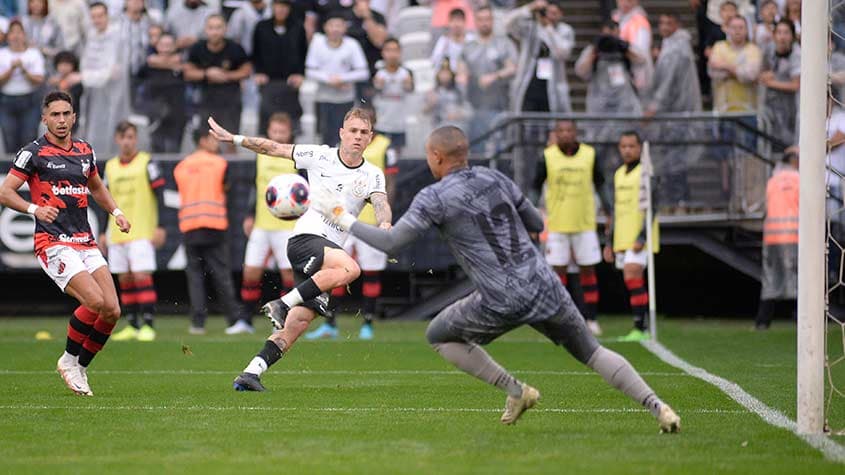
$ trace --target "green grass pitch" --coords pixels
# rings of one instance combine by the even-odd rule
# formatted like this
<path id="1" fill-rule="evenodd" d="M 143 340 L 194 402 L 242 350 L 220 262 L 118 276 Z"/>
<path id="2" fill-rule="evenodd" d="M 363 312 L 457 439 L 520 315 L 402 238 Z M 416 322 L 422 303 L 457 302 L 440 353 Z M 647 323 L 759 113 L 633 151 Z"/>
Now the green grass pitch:
<path id="1" fill-rule="evenodd" d="M 188 336 L 186 318 L 161 318 L 158 323 L 159 339 L 152 343 L 110 342 L 90 367 L 93 398 L 76 397 L 66 389 L 53 368 L 63 348 L 66 319 L 0 319 L 0 473 L 277 473 L 591 473 L 704 474 L 845 473 L 845 466 L 826 461 L 821 454 L 789 432 L 771 427 L 714 387 L 664 364 L 638 344 L 605 343 L 628 358 L 663 399 L 671 403 L 682 417 L 682 433 L 661 436 L 651 415 L 529 328 L 515 331 L 487 347 L 496 360 L 542 391 L 542 403 L 510 428 L 497 422 L 506 397 L 501 392 L 453 369 L 424 343 L 424 323 L 376 323 L 376 341 L 362 342 L 356 340 L 357 324 L 351 319 L 340 319 L 342 337 L 335 341 L 301 342 L 263 377 L 268 393 L 235 393 L 231 381 L 260 347 L 264 335 L 225 337 L 221 319 L 211 319 L 208 336 Z M 790 323 L 777 324 L 766 334 L 751 333 L 749 322 L 679 319 L 662 319 L 660 341 L 685 360 L 735 382 L 773 408 L 795 418 L 795 329 Z M 628 318 L 607 318 L 602 321 L 607 334 L 620 335 L 629 327 Z M 834 425 L 845 427 L 845 400 L 839 399 L 831 410 Z M 53 341 L 35 341 L 37 330 L 51 331 Z M 845 371 L 838 367 L 836 377 L 845 384 Z M 262 332 L 268 329 L 264 321 L 256 321 Z"/>

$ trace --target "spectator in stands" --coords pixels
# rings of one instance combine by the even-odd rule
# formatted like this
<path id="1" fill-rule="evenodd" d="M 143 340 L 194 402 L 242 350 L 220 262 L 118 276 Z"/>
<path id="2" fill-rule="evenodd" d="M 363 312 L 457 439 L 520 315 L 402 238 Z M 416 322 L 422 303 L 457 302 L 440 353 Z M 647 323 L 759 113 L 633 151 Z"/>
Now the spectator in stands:
<path id="1" fill-rule="evenodd" d="M 148 55 L 150 54 L 154 54 L 157 43 L 159 39 L 165 32 L 162 26 L 157 24 L 152 24 L 148 29 L 147 33 L 148 41 L 148 47 L 147 51 Z"/>
<path id="2" fill-rule="evenodd" d="M 565 63 L 569 58 L 575 43 L 574 29 L 563 21 L 563 13 L 559 3 L 542 0 L 535 0 L 509 13 L 506 21 L 508 33 L 520 43 L 519 57 L 515 79 L 511 85 L 510 108 L 515 111 L 560 112 L 572 112 Z"/>
<path id="3" fill-rule="evenodd" d="M 798 280 L 798 232 L 799 210 L 799 157 L 797 146 L 786 149 L 782 163 L 776 167 L 766 186 L 766 216 L 764 221 L 763 238 L 761 292 L 755 326 L 756 330 L 768 330 L 774 314 L 776 301 L 781 300 L 791 301 L 795 317 Z"/>
<path id="4" fill-rule="evenodd" d="M 325 35 L 315 34 L 309 48 L 306 60 L 306 76 L 319 82 L 316 97 L 318 126 L 322 143 L 333 146 L 339 142 L 338 132 L 341 128 L 344 115 L 353 106 L 355 99 L 355 83 L 369 79 L 369 72 L 365 56 L 359 43 L 353 39 L 346 36 L 346 21 L 338 14 L 332 14 L 324 24 Z"/>
<path id="5" fill-rule="evenodd" d="M 801 30 L 801 0 L 786 0 L 784 18 L 792 22 L 794 26 L 796 41 L 800 42 Z"/>
<path id="6" fill-rule="evenodd" d="M 40 117 L 40 85 L 45 81 L 45 59 L 37 48 L 27 46 L 26 34 L 20 21 L 14 20 L 10 24 L 7 35 L 7 46 L 0 50 L 0 121 L 6 153 L 14 153 L 34 138 L 37 134 Z"/>
<path id="7" fill-rule="evenodd" d="M 765 51 L 767 46 L 773 42 L 775 26 L 779 20 L 777 3 L 773 0 L 764 0 L 759 7 L 759 21 L 756 26 L 754 32 L 754 41 L 761 50 Z"/>
<path id="8" fill-rule="evenodd" d="M 464 12 L 466 20 L 466 29 L 470 31 L 475 31 L 475 25 L 474 14 L 471 0 L 418 0 L 419 5 L 430 5 L 432 9 L 431 30 L 433 40 L 437 40 L 440 36 L 446 32 L 449 21 L 449 14 L 455 9 L 459 9 Z M 404 32 L 397 32 L 401 34 Z"/>
<path id="9" fill-rule="evenodd" d="M 448 62 L 448 66 L 453 72 L 457 72 L 460 56 L 465 44 L 475 38 L 474 34 L 466 32 L 466 16 L 463 10 L 459 9 L 453 9 L 449 14 L 449 18 L 448 29 L 445 35 L 441 36 L 435 44 L 431 57 L 431 61 L 436 69 L 440 69 L 444 62 Z"/>
<path id="10" fill-rule="evenodd" d="M 471 116 L 471 109 L 462 92 L 456 87 L 455 76 L 445 61 L 436 74 L 436 87 L 427 94 L 424 108 L 424 112 L 431 114 L 434 126 L 439 127 L 446 125 L 452 125 L 464 130 L 467 122 Z"/>
<path id="11" fill-rule="evenodd" d="M 248 55 L 252 55 L 255 28 L 260 21 L 271 18 L 273 10 L 270 4 L 264 0 L 250 0 L 252 1 L 242 3 L 232 14 L 228 21 L 226 37 L 240 44 Z"/>
<path id="12" fill-rule="evenodd" d="M 167 10 L 165 19 L 166 29 L 169 33 L 173 34 L 176 39 L 177 48 L 181 50 L 189 50 L 200 38 L 203 35 L 207 17 L 215 12 L 212 8 L 207 5 L 201 0 L 184 0 L 181 2 L 174 0 L 169 6 Z"/>
<path id="13" fill-rule="evenodd" d="M 782 20 L 777 23 L 774 36 L 774 44 L 770 44 L 763 54 L 762 72 L 758 79 L 760 84 L 765 88 L 762 112 L 771 133 L 785 144 L 797 143 L 798 95 L 800 80 L 801 50 L 796 41 L 793 23 L 788 20 Z"/>
<path id="14" fill-rule="evenodd" d="M 652 117 L 656 114 L 700 112 L 702 105 L 702 100 L 698 82 L 696 61 L 691 42 L 691 35 L 684 29 L 680 28 L 680 20 L 676 14 L 664 14 L 659 17 L 659 31 L 662 39 L 660 51 L 656 63 L 652 86 L 644 113 L 645 117 Z M 655 150 L 655 166 L 663 184 L 664 198 L 662 202 L 674 207 L 676 212 L 682 212 L 689 198 L 689 191 L 687 181 L 687 170 L 693 154 L 690 147 L 673 146 Z M 695 123 L 679 122 L 669 120 L 658 123 L 663 140 L 687 141 L 695 138 L 696 130 Z"/>
<path id="15" fill-rule="evenodd" d="M 230 264 L 230 251 L 227 235 L 229 224 L 227 216 L 226 191 L 229 187 L 230 179 L 226 160 L 219 153 L 219 143 L 210 133 L 208 127 L 199 127 L 193 132 L 197 150 L 183 159 L 175 168 L 173 174 L 180 195 L 179 228 L 183 234 L 187 260 L 186 274 L 191 308 L 191 325 L 189 330 L 190 334 L 205 334 L 205 322 L 208 314 L 207 305 L 208 300 L 205 285 L 205 278 L 210 277 L 213 281 L 217 296 L 224 308 L 229 326 L 234 325 L 239 318 L 239 308 L 235 296 Z"/>
<path id="16" fill-rule="evenodd" d="M 647 92 L 651 82 L 653 70 L 653 66 L 650 54 L 652 41 L 651 27 L 646 13 L 639 4 L 639 0 L 617 0 L 617 10 L 612 13 L 612 18 L 619 26 L 619 37 L 623 40 L 628 42 L 630 47 L 644 60 L 631 66 L 636 89 L 641 93 Z"/>
<path id="17" fill-rule="evenodd" d="M 286 112 L 292 119 L 294 133 L 299 129 L 299 120 L 303 112 L 299 98 L 299 89 L 304 79 L 306 58 L 308 46 L 304 24 L 291 14 L 292 10 L 291 0 L 273 0 L 272 11 L 272 18 L 260 21 L 256 26 L 253 38 L 253 59 L 255 71 L 255 79 L 262 97 L 259 112 L 259 130 L 267 130 L 269 117 L 276 112 Z"/>
<path id="18" fill-rule="evenodd" d="M 721 112 L 744 111 L 754 111 L 757 105 L 756 92 L 756 81 L 759 75 L 762 62 L 762 54 L 756 45 L 748 41 L 747 20 L 739 15 L 730 20 L 728 29 L 729 35 L 728 39 L 715 44 L 711 53 L 708 64 L 708 73 L 713 82 L 713 100 L 714 110 Z"/>
<path id="19" fill-rule="evenodd" d="M 491 7 L 482 7 L 476 11 L 476 22 L 478 30 L 477 38 L 469 41 L 463 50 L 458 67 L 457 83 L 466 90 L 467 99 L 474 110 L 468 137 L 471 142 L 489 130 L 496 115 L 509 110 L 509 83 L 516 71 L 517 51 L 511 40 L 505 36 L 493 34 L 494 19 Z M 479 143 L 475 148 L 475 152 L 482 150 Z M 493 143 L 492 138 L 489 143 Z"/>
<path id="20" fill-rule="evenodd" d="M 27 14 L 20 18 L 29 41 L 30 45 L 38 48 L 44 57 L 49 67 L 52 67 L 53 60 L 56 54 L 64 48 L 64 43 L 61 30 L 53 17 L 49 15 L 48 3 L 47 0 L 28 0 Z"/>
<path id="21" fill-rule="evenodd" d="M 160 37 L 156 44 L 155 53 L 149 56 L 146 61 L 146 65 L 141 69 L 140 77 L 144 81 L 145 93 L 147 100 L 149 117 L 152 124 L 152 149 L 154 153 L 179 153 L 181 149 L 182 138 L 187 119 L 185 96 L 185 83 L 183 77 L 184 62 L 183 57 L 177 50 L 175 38 L 168 33 Z"/>
<path id="22" fill-rule="evenodd" d="M 122 41 L 124 46 L 125 60 L 128 66 L 130 75 L 130 91 L 132 95 L 132 104 L 138 108 L 138 93 L 139 81 L 137 77 L 141 69 L 145 65 L 149 46 L 148 30 L 154 21 L 147 13 L 143 0 L 126 0 L 122 13 L 116 17 L 115 22 L 121 31 Z"/>
<path id="23" fill-rule="evenodd" d="M 121 14 L 117 16 L 118 20 L 117 23 L 123 34 L 126 50 L 127 61 L 132 75 L 136 75 L 144 65 L 146 58 L 149 45 L 149 27 L 156 23 L 147 13 L 143 0 L 126 0 L 124 9 Z"/>
<path id="24" fill-rule="evenodd" d="M 117 25 L 111 24 L 106 5 L 98 2 L 90 5 L 92 30 L 85 35 L 87 39 L 80 63 L 81 74 L 80 78 L 85 88 L 85 93 L 82 98 L 82 109 L 85 119 L 83 136 L 101 156 L 111 156 L 118 151 L 113 139 L 113 126 L 129 116 L 130 109 L 129 94 L 129 73 L 124 52 L 121 33 Z"/>
<path id="25" fill-rule="evenodd" d="M 86 40 L 86 33 L 89 29 L 89 6 L 85 0 L 49 0 L 49 9 L 50 15 L 60 28 L 63 40 L 63 48 L 78 54 L 82 51 L 83 44 Z"/>
<path id="26" fill-rule="evenodd" d="M 370 0 L 355 0 L 352 10 L 352 15 L 348 22 L 347 35 L 358 41 L 361 46 L 366 57 L 371 76 L 375 74 L 376 70 L 376 64 L 381 58 L 381 50 L 385 41 L 388 36 L 386 22 L 384 16 L 370 8 Z"/>
<path id="27" fill-rule="evenodd" d="M 634 86 L 632 65 L 645 61 L 637 52 L 631 49 L 629 43 L 619 38 L 619 27 L 611 19 L 602 28 L 602 33 L 594 42 L 583 50 L 575 65 L 575 73 L 588 83 L 586 102 L 586 112 L 591 113 L 615 113 L 637 115 L 642 114 L 642 108 Z"/>
<path id="28" fill-rule="evenodd" d="M 54 56 L 53 64 L 54 74 L 48 79 L 47 83 L 50 87 L 67 93 L 71 96 L 77 116 L 81 116 L 80 106 L 83 89 L 79 72 L 79 58 L 73 53 L 69 51 L 61 51 Z M 72 128 L 72 132 L 76 133 L 79 127 L 79 121 L 76 120 Z"/>
<path id="29" fill-rule="evenodd" d="M 199 84 L 202 98 L 197 107 L 203 125 L 209 116 L 213 116 L 221 124 L 230 130 L 239 130 L 242 108 L 242 100 L 240 82 L 248 77 L 252 71 L 252 65 L 243 48 L 236 42 L 225 38 L 226 24 L 222 15 L 214 14 L 207 17 L 205 31 L 206 40 L 195 43 L 189 51 L 187 63 L 184 68 L 184 80 Z M 228 152 L 234 151 L 234 147 L 230 145 Z"/>
<path id="30" fill-rule="evenodd" d="M 380 119 L 375 126 L 377 133 L 384 135 L 390 140 L 391 147 L 399 156 L 406 143 L 405 121 L 406 115 L 406 102 L 409 95 L 414 92 L 414 79 L 411 71 L 401 65 L 401 48 L 399 42 L 394 38 L 388 38 L 384 43 L 382 51 L 383 67 L 377 71 L 373 79 L 373 83 L 376 93 L 374 100 L 376 115 Z"/>

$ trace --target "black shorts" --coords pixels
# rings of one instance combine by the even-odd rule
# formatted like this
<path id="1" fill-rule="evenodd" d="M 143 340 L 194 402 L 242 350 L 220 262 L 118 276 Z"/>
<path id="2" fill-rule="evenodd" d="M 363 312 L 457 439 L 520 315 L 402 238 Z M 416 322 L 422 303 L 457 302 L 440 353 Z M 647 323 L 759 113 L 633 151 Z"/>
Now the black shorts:
<path id="1" fill-rule="evenodd" d="M 287 247 L 287 253 L 293 273 L 295 285 L 305 281 L 322 268 L 325 251 L 325 248 L 342 249 L 339 245 L 323 237 L 310 234 L 300 234 L 290 238 Z M 324 293 L 316 298 L 303 303 L 302 305 L 324 316 L 332 316 L 328 307 L 329 293 Z"/>

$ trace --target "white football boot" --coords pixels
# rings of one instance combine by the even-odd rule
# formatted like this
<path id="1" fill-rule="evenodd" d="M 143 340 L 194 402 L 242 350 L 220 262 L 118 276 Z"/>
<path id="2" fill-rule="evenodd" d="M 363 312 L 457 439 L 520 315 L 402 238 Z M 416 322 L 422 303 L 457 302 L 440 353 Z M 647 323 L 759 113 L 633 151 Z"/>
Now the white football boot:
<path id="1" fill-rule="evenodd" d="M 504 424 L 509 425 L 515 424 L 516 422 L 525 411 L 535 406 L 540 398 L 540 392 L 536 389 L 526 384 L 522 384 L 522 395 L 518 397 L 507 396 L 505 410 L 501 417 L 500 421 Z"/>
<path id="2" fill-rule="evenodd" d="M 79 395 L 93 395 L 87 382 L 81 371 L 76 358 L 64 353 L 57 362 L 57 371 L 62 378 L 65 384 L 70 390 Z"/>

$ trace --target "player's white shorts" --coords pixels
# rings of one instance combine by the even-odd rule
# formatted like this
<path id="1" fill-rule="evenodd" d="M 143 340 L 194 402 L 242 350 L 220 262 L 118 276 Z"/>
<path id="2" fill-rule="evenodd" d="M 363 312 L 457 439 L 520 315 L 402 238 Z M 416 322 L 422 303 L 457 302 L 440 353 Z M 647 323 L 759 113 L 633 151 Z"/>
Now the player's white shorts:
<path id="1" fill-rule="evenodd" d="M 108 261 L 110 272 L 114 274 L 122 274 L 130 272 L 154 272 L 156 269 L 156 263 L 155 250 L 151 241 L 142 239 L 116 244 L 110 244 L 108 247 Z"/>
<path id="2" fill-rule="evenodd" d="M 598 237 L 597 232 L 593 231 L 587 231 L 578 233 L 555 233 L 549 232 L 546 244 L 546 259 L 549 264 L 553 266 L 566 266 L 573 263 L 572 259 L 574 258 L 574 263 L 580 266 L 590 266 L 598 264 L 601 260 L 601 250 Z"/>
<path id="3" fill-rule="evenodd" d="M 634 264 L 642 266 L 644 269 L 647 265 L 647 252 L 645 248 L 639 252 L 636 252 L 631 249 L 627 250 L 624 252 L 617 252 L 615 256 L 615 264 L 617 269 L 622 270 L 626 264 Z"/>
<path id="4" fill-rule="evenodd" d="M 287 244 L 292 231 L 287 230 L 271 231 L 254 228 L 250 234 L 246 247 L 244 262 L 244 266 L 263 268 L 268 268 L 270 263 L 270 257 L 273 257 L 279 269 L 291 269 L 291 265 L 287 253 Z"/>
<path id="5" fill-rule="evenodd" d="M 70 281 L 75 275 L 85 271 L 92 273 L 101 267 L 108 266 L 98 248 L 78 249 L 66 246 L 53 246 L 46 249 L 43 255 L 38 257 L 38 261 L 44 271 L 56 284 L 63 292 Z"/>
<path id="6" fill-rule="evenodd" d="M 344 244 L 344 250 L 349 254 L 355 258 L 362 271 L 383 271 L 387 265 L 387 255 L 383 252 L 350 235 Z"/>

